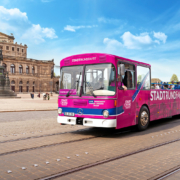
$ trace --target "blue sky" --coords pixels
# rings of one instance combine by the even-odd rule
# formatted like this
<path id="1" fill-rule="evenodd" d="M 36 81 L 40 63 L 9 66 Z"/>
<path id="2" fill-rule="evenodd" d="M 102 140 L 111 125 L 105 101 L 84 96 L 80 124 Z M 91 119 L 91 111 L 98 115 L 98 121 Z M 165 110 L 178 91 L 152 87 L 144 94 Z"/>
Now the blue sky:
<path id="1" fill-rule="evenodd" d="M 180 81 L 180 1 L 178 0 L 117 0 L 42 0 L 0 0 L 0 32 L 9 34 L 13 33 L 17 42 L 28 45 L 28 58 L 33 58 L 41 60 L 55 59 L 55 65 L 59 65 L 60 60 L 65 57 L 75 54 L 94 52 L 101 52 L 113 54 L 143 62 L 148 63 L 152 65 L 152 78 L 159 78 L 164 81 L 169 81 L 173 73 L 177 74 Z M 59 70 L 56 68 L 56 74 L 59 74 Z"/>

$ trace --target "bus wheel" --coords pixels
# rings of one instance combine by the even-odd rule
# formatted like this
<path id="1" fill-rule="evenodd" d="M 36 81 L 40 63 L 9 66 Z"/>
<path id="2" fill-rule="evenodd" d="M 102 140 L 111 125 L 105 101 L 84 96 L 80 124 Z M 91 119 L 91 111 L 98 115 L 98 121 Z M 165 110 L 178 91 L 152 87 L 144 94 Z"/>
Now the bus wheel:
<path id="1" fill-rule="evenodd" d="M 145 106 L 143 106 L 140 111 L 138 121 L 138 130 L 142 131 L 146 129 L 147 129 L 147 128 L 149 124 L 150 119 L 149 116 L 149 111 L 147 107 Z"/>

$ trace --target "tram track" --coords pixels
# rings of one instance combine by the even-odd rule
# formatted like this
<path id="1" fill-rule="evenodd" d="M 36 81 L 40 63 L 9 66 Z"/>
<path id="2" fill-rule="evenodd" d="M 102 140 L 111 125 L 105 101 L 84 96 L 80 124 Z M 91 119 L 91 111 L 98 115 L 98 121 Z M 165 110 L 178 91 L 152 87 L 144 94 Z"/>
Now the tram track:
<path id="1" fill-rule="evenodd" d="M 117 156 L 110 158 L 104 159 L 100 161 L 89 164 L 88 164 L 75 168 L 62 172 L 58 173 L 48 176 L 40 178 L 38 179 L 43 180 L 48 180 L 57 178 L 71 174 L 77 172 L 93 167 L 107 163 L 124 158 L 140 153 L 157 148 L 163 146 L 179 141 L 180 141 L 180 138 L 173 140 L 164 143 L 160 143 L 156 145 L 153 145 L 149 147 L 143 148 L 139 150 L 133 151 L 132 152 Z M 150 178 L 152 180 L 160 180 L 165 178 L 178 171 L 179 169 L 180 171 L 180 166 L 177 167 L 167 172 L 156 177 Z"/>
<path id="2" fill-rule="evenodd" d="M 1 143 L 14 142 L 24 140 L 39 138 L 43 137 L 47 137 L 51 136 L 64 134 L 71 133 L 82 132 L 87 130 L 90 128 L 84 128 L 86 129 L 82 129 L 71 131 L 69 131 L 57 133 L 48 134 L 36 136 L 32 136 L 21 138 L 12 139 L 3 141 L 0 141 L 0 145 Z M 180 122 L 180 120 L 176 121 L 170 122 L 165 122 L 160 126 L 163 126 L 169 124 L 175 124 Z"/>
<path id="3" fill-rule="evenodd" d="M 170 169 L 169 170 L 158 175 L 154 177 L 149 179 L 150 180 L 162 180 L 172 176 L 174 174 L 178 172 L 179 170 L 180 172 L 180 165 L 179 165 L 175 167 Z"/>
<path id="4" fill-rule="evenodd" d="M 22 152 L 27 151 L 39 149 L 49 147 L 60 145 L 65 144 L 71 143 L 78 142 L 86 140 L 93 139 L 100 137 L 103 137 L 101 136 L 95 136 L 97 137 L 92 137 L 84 138 L 76 140 L 68 141 L 57 143 L 56 143 L 45 145 L 40 146 L 36 147 L 21 149 L 13 151 L 5 152 L 6 153 L 1 153 L 0 156 L 9 155 L 10 154 Z"/>
<path id="5" fill-rule="evenodd" d="M 8 155 L 10 154 L 17 153 L 21 152 L 34 150 L 43 148 L 56 146 L 59 145 L 67 144 L 77 142 L 93 139 L 100 137 L 104 137 L 110 135 L 120 134 L 133 131 L 132 129 L 130 130 L 116 131 L 112 133 L 112 131 L 108 132 L 109 133 L 100 134 L 96 136 L 91 137 L 87 137 L 79 139 L 66 141 L 62 142 L 55 143 L 42 145 L 36 147 L 24 148 L 12 151 L 4 152 L 5 153 L 0 153 L 0 156 Z M 58 133 L 49 134 L 37 136 L 28 137 L 24 138 L 14 139 L 5 141 L 1 141 L 0 144 L 7 143 L 15 142 L 20 141 L 32 139 L 34 139 L 46 137 L 59 135 L 66 134 L 83 132 L 88 130 L 90 128 L 85 128 L 87 129 L 83 129 L 72 131 L 70 131 Z M 180 140 L 180 139 L 178 139 L 176 140 L 171 142 L 175 142 Z"/>
<path id="6" fill-rule="evenodd" d="M 103 158 L 98 161 L 91 164 L 84 164 L 83 166 L 79 167 L 78 166 L 68 170 L 68 169 L 65 171 L 56 171 L 60 173 L 54 174 L 57 172 L 52 173 L 51 176 L 43 177 L 44 176 L 39 176 L 38 178 L 42 177 L 48 179 L 52 179 L 56 178 L 80 171 L 86 169 L 113 161 L 113 160 L 117 160 L 123 158 L 139 153 L 143 152 L 147 150 L 151 150 L 149 148 L 153 149 L 154 148 L 162 146 L 168 144 L 178 141 L 180 141 L 180 139 L 175 139 L 164 143 L 158 144 L 154 147 L 155 146 L 148 147 L 144 149 L 137 150 L 129 153 L 130 154 L 125 154 L 114 157 L 111 156 L 110 158 L 104 159 Z M 1 157 L 15 153 L 19 153 L 21 156 L 21 152 L 34 150 L 38 149 L 51 147 L 56 146 L 59 148 L 58 145 L 71 143 L 76 142 L 84 141 L 97 138 L 100 137 L 102 137 L 110 135 L 113 135 L 130 132 L 133 130 L 127 131 L 127 129 L 122 131 L 117 131 L 117 130 L 112 133 L 112 131 L 111 131 L 107 133 L 107 131 L 103 133 L 103 131 L 100 131 L 102 133 L 97 136 L 83 138 L 75 140 L 61 142 L 59 143 L 49 144 L 32 148 L 28 148 L 15 151 L 8 152 L 6 153 L 1 153 L 0 155 Z M 80 130 L 71 131 L 67 132 L 50 134 L 46 135 L 36 136 L 36 138 L 41 137 L 51 136 L 61 134 L 65 134 L 69 133 L 76 132 L 79 134 L 83 134 L 85 133 L 82 131 L 87 131 L 85 134 L 88 135 L 88 134 L 92 134 L 92 132 L 91 130 L 84 129 L 80 129 Z M 94 131 L 93 132 L 99 132 L 99 129 Z M 45 174 L 47 175 L 51 174 L 49 173 L 50 174 Z M 5 157 L 6 158 L 9 156 Z M 62 145 L 61 147 L 63 147 Z M 116 155 L 118 155 L 117 153 Z M 80 170 L 79 169 L 80 167 Z M 52 175 L 53 174 L 55 175 Z M 54 177 L 51 177 L 52 176 Z"/>
<path id="7" fill-rule="evenodd" d="M 89 137 L 73 140 L 67 141 L 56 143 L 48 144 L 35 147 L 29 148 L 24 148 L 17 150 L 1 153 L 0 152 L 0 156 L 3 156 L 11 154 L 23 152 L 28 151 L 44 148 L 51 147 L 59 145 L 67 144 L 77 142 L 93 139 L 101 137 L 104 137 L 109 135 L 118 134 L 130 132 L 132 130 L 127 131 L 127 130 L 123 131 L 117 132 L 112 133 L 110 132 L 102 134 L 96 135 L 98 136 Z M 75 132 L 79 132 L 84 130 L 79 130 L 77 131 L 72 131 Z M 40 137 L 38 138 L 43 137 L 47 137 L 45 136 L 39 136 L 37 137 L 36 138 Z M 13 141 L 6 141 L 9 142 L 15 142 Z M 25 139 L 20 139 L 23 140 L 27 140 Z M 58 134 L 62 134 L 61 133 L 58 133 Z M 66 133 L 62 133 L 63 134 L 64 134 Z M 31 138 L 26 138 L 29 139 Z M 69 133 L 68 131 L 67 133 Z M 4 141 L 3 143 L 5 143 Z"/>
<path id="8" fill-rule="evenodd" d="M 13 139 L 8 140 L 4 141 L 0 141 L 0 145 L 1 143 L 14 142 L 23 140 L 34 139 L 43 137 L 47 137 L 51 136 L 64 134 L 71 133 L 82 132 L 87 130 L 88 128 L 84 129 L 82 129 L 73 131 L 69 131 L 65 132 L 57 133 L 48 134 L 36 136 L 31 136 L 23 138 Z"/>

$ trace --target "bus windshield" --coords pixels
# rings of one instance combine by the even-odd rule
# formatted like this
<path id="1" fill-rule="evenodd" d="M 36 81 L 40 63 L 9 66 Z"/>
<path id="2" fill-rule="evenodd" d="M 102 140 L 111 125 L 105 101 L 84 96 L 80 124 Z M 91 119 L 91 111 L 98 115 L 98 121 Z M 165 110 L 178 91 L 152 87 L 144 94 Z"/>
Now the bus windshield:
<path id="1" fill-rule="evenodd" d="M 61 70 L 61 75 L 60 86 L 60 90 L 59 94 L 62 95 L 79 95 L 80 93 L 80 89 L 82 81 L 83 66 L 72 66 L 70 67 L 63 67 Z"/>
<path id="2" fill-rule="evenodd" d="M 97 64 L 95 65 L 87 65 L 85 68 L 84 80 L 83 87 L 83 95 L 93 95 L 91 94 L 98 95 L 114 95 L 115 93 L 115 84 L 116 86 L 115 79 L 115 66 L 114 68 L 113 64 Z"/>

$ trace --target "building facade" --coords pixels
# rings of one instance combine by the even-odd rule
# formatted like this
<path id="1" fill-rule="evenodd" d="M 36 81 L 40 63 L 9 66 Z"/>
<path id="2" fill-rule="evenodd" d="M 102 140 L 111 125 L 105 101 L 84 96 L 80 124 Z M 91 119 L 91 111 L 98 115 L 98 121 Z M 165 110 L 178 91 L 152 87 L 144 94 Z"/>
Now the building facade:
<path id="1" fill-rule="evenodd" d="M 3 59 L 3 65 L 6 71 L 8 72 L 10 81 L 11 90 L 18 93 L 39 92 L 51 92 L 56 91 L 58 90 L 59 78 L 55 77 L 51 78 L 51 74 L 54 67 L 54 60 L 39 60 L 28 58 L 27 57 L 27 47 L 26 43 L 25 45 L 14 43 L 14 36 L 11 34 L 10 36 L 0 32 L 0 48 L 2 49 Z"/>

